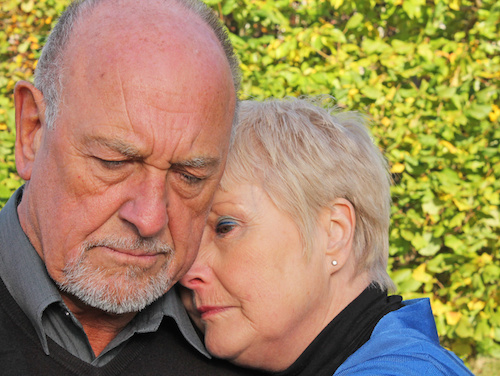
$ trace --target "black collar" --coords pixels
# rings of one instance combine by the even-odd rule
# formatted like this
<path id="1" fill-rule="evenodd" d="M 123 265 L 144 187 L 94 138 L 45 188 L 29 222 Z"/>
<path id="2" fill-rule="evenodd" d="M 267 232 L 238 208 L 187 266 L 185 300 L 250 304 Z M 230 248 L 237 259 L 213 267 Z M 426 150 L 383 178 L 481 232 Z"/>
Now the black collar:
<path id="1" fill-rule="evenodd" d="M 368 341 L 378 321 L 388 313 L 402 307 L 400 296 L 387 296 L 387 291 L 382 291 L 375 287 L 369 286 L 337 316 L 332 320 L 289 368 L 281 372 L 271 374 L 277 376 L 331 376 L 344 361 L 364 344 Z"/>

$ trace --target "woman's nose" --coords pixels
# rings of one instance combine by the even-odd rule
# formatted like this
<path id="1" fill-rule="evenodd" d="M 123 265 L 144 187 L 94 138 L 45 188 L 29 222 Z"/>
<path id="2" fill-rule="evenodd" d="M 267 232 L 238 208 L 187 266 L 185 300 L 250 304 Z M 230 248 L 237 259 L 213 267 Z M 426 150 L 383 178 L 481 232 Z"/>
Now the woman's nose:
<path id="1" fill-rule="evenodd" d="M 210 255 L 213 254 L 207 234 L 207 228 L 204 233 L 198 254 L 194 262 L 186 274 L 179 281 L 182 285 L 192 290 L 196 290 L 208 284 L 213 278 L 213 271 L 211 267 Z"/>

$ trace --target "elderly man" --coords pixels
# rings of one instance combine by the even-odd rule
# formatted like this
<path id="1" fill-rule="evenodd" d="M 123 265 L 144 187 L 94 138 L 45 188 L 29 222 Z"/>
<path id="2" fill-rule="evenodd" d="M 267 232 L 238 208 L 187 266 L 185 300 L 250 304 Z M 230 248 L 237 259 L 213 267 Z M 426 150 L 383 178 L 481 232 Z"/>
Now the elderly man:
<path id="1" fill-rule="evenodd" d="M 207 360 L 206 353 L 174 293 L 164 294 L 189 268 L 196 256 L 207 213 L 225 163 L 239 82 L 237 62 L 227 37 L 214 15 L 197 0 L 85 0 L 74 3 L 63 15 L 44 48 L 37 69 L 35 83 L 19 82 L 15 89 L 16 115 L 16 162 L 19 175 L 26 180 L 26 185 L 15 193 L 0 214 L 0 355 L 1 375 L 124 374 L 144 375 L 151 374 L 236 374 L 224 364 Z"/>

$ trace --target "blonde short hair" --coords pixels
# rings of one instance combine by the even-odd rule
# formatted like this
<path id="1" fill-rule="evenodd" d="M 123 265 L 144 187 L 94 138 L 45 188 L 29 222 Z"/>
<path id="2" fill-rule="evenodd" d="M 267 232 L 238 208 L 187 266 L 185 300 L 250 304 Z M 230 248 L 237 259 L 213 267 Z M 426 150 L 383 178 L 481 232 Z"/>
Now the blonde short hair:
<path id="1" fill-rule="evenodd" d="M 390 177 L 386 162 L 379 149 L 375 146 L 365 125 L 365 118 L 356 112 L 342 112 L 334 107 L 322 108 L 319 102 L 324 102 L 325 96 L 314 99 L 296 98 L 270 99 L 263 102 L 251 101 L 241 101 L 238 121 L 233 131 L 233 139 L 221 188 L 225 189 L 228 184 L 259 181 L 276 206 L 288 214 L 296 223 L 301 234 L 305 253 L 309 254 L 315 246 L 312 242 L 319 210 L 326 207 L 336 198 L 346 198 L 355 207 L 356 223 L 353 248 L 358 265 L 358 272 L 368 271 L 373 283 L 386 290 L 392 290 L 394 285 L 387 273 L 388 249 L 388 234 L 390 219 Z"/>

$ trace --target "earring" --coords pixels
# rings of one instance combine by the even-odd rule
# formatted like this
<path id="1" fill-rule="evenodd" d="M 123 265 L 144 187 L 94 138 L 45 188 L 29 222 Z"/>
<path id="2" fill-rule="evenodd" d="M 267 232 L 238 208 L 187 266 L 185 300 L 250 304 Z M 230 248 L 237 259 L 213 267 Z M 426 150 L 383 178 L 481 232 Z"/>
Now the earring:
<path id="1" fill-rule="evenodd" d="M 331 262 L 333 266 L 337 266 L 338 262 L 335 260 L 334 260 Z"/>

